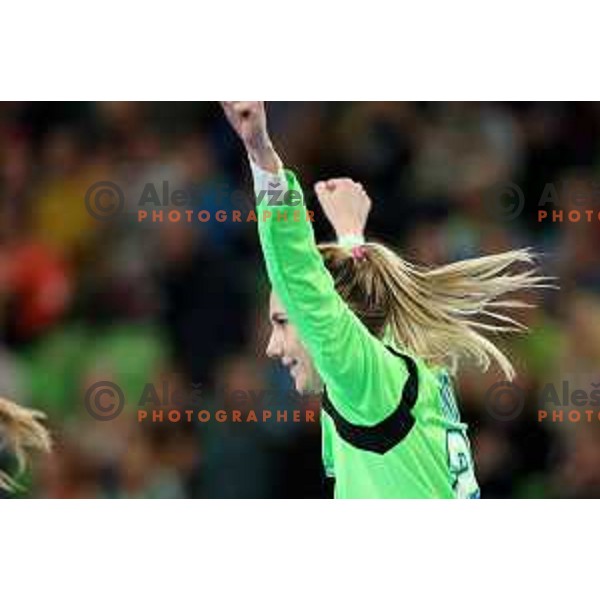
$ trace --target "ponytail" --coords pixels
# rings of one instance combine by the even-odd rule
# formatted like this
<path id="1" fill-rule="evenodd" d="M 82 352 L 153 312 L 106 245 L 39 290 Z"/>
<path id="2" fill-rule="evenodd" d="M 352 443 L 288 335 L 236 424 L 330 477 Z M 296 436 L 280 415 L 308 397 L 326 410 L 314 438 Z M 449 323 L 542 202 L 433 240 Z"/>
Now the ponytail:
<path id="1" fill-rule="evenodd" d="M 336 290 L 372 333 L 377 337 L 385 339 L 423 359 L 430 364 L 445 367 L 455 374 L 462 360 L 472 361 L 485 372 L 494 361 L 509 380 L 514 378 L 515 372 L 510 360 L 487 336 L 505 332 L 527 331 L 526 327 L 507 314 L 505 309 L 526 308 L 532 306 L 509 296 L 522 291 L 552 287 L 553 278 L 540 275 L 535 265 L 535 257 L 529 249 L 516 250 L 474 259 L 464 260 L 433 269 L 419 267 L 404 260 L 381 243 L 365 243 L 361 260 L 356 260 L 351 251 L 336 244 L 321 244 L 319 248 L 325 263 L 334 280 Z"/>

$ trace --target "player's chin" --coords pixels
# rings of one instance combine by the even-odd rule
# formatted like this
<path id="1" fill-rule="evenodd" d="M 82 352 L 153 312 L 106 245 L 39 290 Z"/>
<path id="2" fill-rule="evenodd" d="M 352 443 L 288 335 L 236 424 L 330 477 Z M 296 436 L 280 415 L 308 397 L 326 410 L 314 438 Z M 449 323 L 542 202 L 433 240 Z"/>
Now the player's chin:
<path id="1" fill-rule="evenodd" d="M 316 394 L 320 392 L 319 386 L 308 377 L 302 375 L 298 375 L 294 380 L 296 390 L 298 394 L 307 396 Z"/>
<path id="2" fill-rule="evenodd" d="M 309 386 L 307 380 L 302 376 L 296 376 L 294 379 L 294 383 L 297 394 L 303 395 L 307 394 Z"/>

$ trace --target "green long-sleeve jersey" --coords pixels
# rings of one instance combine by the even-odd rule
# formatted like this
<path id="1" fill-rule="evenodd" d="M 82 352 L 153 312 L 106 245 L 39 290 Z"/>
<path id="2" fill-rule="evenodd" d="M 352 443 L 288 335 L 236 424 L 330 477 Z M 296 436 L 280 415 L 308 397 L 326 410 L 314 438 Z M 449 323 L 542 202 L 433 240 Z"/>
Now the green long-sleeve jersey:
<path id="1" fill-rule="evenodd" d="M 323 461 L 327 475 L 335 478 L 335 498 L 466 498 L 479 496 L 465 424 L 461 423 L 450 378 L 444 370 L 431 368 L 423 360 L 372 335 L 338 294 L 318 250 L 300 185 L 293 172 L 286 170 L 277 175 L 271 175 L 253 166 L 257 199 L 257 216 L 260 241 L 270 282 L 309 353 L 325 385 L 322 415 Z"/>

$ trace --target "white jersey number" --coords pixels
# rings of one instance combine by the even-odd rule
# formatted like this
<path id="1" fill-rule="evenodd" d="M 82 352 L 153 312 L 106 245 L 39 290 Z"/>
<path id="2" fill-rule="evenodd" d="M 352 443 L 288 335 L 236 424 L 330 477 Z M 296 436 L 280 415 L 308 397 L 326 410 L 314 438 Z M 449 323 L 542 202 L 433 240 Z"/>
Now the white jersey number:
<path id="1" fill-rule="evenodd" d="M 453 477 L 453 488 L 458 499 L 478 497 L 479 493 L 479 489 L 475 476 L 471 452 L 469 442 L 465 432 L 459 429 L 451 429 L 447 431 L 447 451 L 448 455 L 449 469 Z"/>

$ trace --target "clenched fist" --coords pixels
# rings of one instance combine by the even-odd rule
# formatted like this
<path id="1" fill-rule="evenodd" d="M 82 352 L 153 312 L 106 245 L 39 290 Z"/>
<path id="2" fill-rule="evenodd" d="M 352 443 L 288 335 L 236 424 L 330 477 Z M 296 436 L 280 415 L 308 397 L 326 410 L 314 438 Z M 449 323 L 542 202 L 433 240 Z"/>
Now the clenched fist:
<path id="1" fill-rule="evenodd" d="M 248 153 L 254 162 L 268 171 L 277 172 L 280 166 L 280 162 L 273 148 L 267 129 L 265 105 L 263 101 L 231 101 L 221 103 L 227 119 L 242 141 Z"/>
<path id="2" fill-rule="evenodd" d="M 338 238 L 350 235 L 363 235 L 372 202 L 361 184 L 347 178 L 341 178 L 318 182 L 315 186 L 315 191 L 319 201 Z"/>

